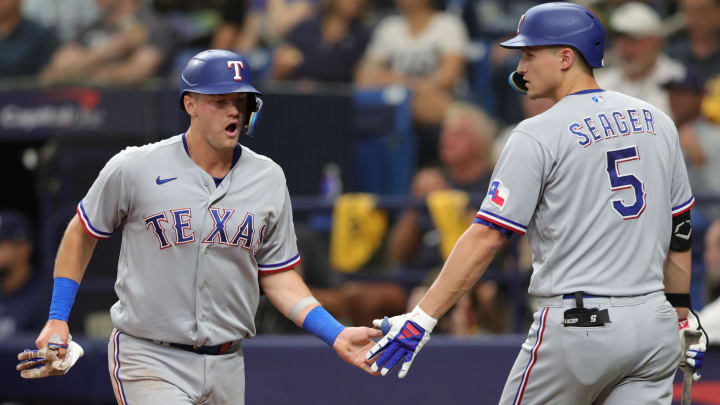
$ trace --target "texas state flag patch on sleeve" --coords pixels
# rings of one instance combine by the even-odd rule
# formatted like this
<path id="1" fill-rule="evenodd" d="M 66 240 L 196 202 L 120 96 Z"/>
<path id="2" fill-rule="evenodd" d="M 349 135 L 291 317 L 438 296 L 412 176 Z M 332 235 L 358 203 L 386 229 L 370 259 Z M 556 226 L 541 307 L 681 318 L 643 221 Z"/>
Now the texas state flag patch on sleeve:
<path id="1" fill-rule="evenodd" d="M 500 180 L 494 180 L 491 184 L 487 197 L 494 205 L 501 209 L 503 208 L 507 200 L 509 193 L 509 189 L 505 188 Z"/>

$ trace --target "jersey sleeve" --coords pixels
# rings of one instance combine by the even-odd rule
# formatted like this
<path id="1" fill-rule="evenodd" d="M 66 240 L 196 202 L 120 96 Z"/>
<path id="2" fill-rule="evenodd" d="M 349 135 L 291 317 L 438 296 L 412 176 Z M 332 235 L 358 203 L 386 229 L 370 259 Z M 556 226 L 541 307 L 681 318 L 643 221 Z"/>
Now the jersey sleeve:
<path id="1" fill-rule="evenodd" d="M 552 164 L 552 158 L 545 148 L 534 138 L 522 132 L 514 132 L 511 136 L 501 155 L 495 168 L 488 192 L 476 216 L 475 223 L 487 225 L 488 222 L 505 229 L 520 234 L 525 234 L 538 202 L 543 185 Z"/>
<path id="2" fill-rule="evenodd" d="M 283 206 L 275 220 L 266 224 L 265 229 L 261 230 L 262 243 L 256 255 L 259 273 L 266 274 L 287 270 L 296 266 L 300 261 L 300 256 L 298 252 L 296 237 L 293 224 L 292 209 L 289 193 L 285 186 L 285 194 Z"/>
<path id="3" fill-rule="evenodd" d="M 96 239 L 106 239 L 110 237 L 113 230 L 119 226 L 127 215 L 129 204 L 126 187 L 124 183 L 123 164 L 124 153 L 122 152 L 110 159 L 101 171 L 86 195 L 77 206 L 77 213 L 86 231 Z"/>
<path id="4" fill-rule="evenodd" d="M 676 134 L 675 150 L 673 158 L 671 192 L 672 216 L 676 216 L 684 213 L 690 210 L 694 206 L 695 201 L 692 195 L 685 163 L 679 143 L 679 139 Z"/>

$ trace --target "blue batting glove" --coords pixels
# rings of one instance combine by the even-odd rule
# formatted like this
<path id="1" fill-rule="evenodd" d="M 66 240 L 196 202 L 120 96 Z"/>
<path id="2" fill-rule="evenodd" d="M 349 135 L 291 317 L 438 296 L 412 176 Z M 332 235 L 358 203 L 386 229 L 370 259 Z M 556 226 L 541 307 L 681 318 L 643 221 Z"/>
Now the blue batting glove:
<path id="1" fill-rule="evenodd" d="M 430 333 L 438 321 L 425 313 L 420 307 L 416 306 L 413 312 L 391 318 L 385 317 L 382 321 L 378 320 L 373 321 L 374 326 L 381 329 L 385 335 L 366 355 L 366 360 L 379 355 L 371 367 L 371 371 L 376 371 L 381 367 L 381 375 L 385 376 L 398 362 L 402 361 L 402 365 L 397 377 L 404 378 L 417 354 L 430 338 Z"/>

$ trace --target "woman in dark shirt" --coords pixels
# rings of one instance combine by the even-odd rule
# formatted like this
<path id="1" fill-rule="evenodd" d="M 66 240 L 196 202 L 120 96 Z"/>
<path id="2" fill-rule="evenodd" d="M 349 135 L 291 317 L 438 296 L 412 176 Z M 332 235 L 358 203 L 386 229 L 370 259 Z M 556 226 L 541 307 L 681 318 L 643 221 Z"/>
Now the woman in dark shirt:
<path id="1" fill-rule="evenodd" d="M 286 42 L 275 51 L 273 63 L 273 78 L 291 80 L 308 80 L 322 82 L 351 82 L 357 63 L 363 54 L 369 39 L 369 32 L 361 21 L 367 4 L 367 0 L 326 0 L 318 14 L 298 24 L 286 37 Z"/>

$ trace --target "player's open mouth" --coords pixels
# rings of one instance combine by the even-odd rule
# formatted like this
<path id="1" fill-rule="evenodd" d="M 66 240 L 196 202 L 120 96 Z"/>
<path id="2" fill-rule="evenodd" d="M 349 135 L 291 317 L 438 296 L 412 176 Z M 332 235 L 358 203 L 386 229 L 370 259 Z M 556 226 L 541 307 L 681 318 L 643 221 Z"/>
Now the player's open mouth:
<path id="1" fill-rule="evenodd" d="M 237 127 L 238 127 L 237 123 L 232 123 L 228 125 L 227 125 L 225 129 L 226 134 L 232 136 L 236 135 Z"/>

